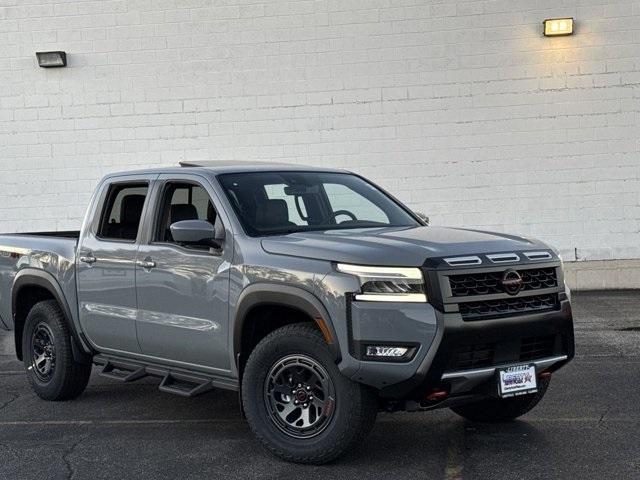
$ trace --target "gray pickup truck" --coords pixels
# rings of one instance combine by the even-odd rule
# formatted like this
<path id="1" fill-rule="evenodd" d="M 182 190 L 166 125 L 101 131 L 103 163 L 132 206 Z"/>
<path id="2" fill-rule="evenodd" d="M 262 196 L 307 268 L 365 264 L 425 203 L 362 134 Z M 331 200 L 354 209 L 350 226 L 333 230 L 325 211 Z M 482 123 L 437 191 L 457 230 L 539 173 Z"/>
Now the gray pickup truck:
<path id="1" fill-rule="evenodd" d="M 467 229 L 434 227 L 383 190 L 358 175 L 341 170 L 285 165 L 233 162 L 110 174 L 98 184 L 80 231 L 0 235 L 0 324 L 15 331 L 15 348 L 36 394 L 47 400 L 76 399 L 86 387 L 94 364 L 100 366 L 100 374 L 126 383 L 148 376 L 159 376 L 162 391 L 190 397 L 217 388 L 239 391 L 244 415 L 256 436 L 272 453 L 288 461 L 319 464 L 333 460 L 362 439 L 373 426 L 378 411 L 422 411 L 447 407 L 471 421 L 509 421 L 531 410 L 545 394 L 552 373 L 574 357 L 574 344 L 570 294 L 564 283 L 561 259 L 551 247 L 530 238 Z"/>

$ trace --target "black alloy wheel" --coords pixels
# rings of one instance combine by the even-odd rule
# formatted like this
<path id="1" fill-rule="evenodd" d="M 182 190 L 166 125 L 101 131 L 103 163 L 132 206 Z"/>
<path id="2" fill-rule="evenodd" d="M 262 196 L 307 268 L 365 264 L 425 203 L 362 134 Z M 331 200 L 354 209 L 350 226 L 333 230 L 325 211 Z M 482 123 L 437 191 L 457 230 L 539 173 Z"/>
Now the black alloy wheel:
<path id="1" fill-rule="evenodd" d="M 310 357 L 305 355 L 290 355 L 280 360 L 273 365 L 267 376 L 265 383 L 265 399 L 270 418 L 281 431 L 295 438 L 310 438 L 316 436 L 324 430 L 331 420 L 335 411 L 335 388 L 332 381 L 327 372 L 320 364 Z"/>
<path id="2" fill-rule="evenodd" d="M 42 322 L 37 325 L 32 334 L 31 339 L 31 367 L 36 377 L 43 383 L 48 383 L 52 378 L 54 374 L 56 361 L 54 335 L 47 323 Z"/>

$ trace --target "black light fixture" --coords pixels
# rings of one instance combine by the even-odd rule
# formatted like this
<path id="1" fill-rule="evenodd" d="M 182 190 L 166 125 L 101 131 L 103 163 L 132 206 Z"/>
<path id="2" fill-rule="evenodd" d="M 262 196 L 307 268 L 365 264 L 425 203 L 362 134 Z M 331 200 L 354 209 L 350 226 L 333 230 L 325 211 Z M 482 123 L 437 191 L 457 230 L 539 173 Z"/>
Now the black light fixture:
<path id="1" fill-rule="evenodd" d="M 66 56 L 66 52 L 62 51 L 50 51 L 48 52 L 36 52 L 37 57 L 39 66 L 43 68 L 51 68 L 64 67 L 67 65 Z"/>

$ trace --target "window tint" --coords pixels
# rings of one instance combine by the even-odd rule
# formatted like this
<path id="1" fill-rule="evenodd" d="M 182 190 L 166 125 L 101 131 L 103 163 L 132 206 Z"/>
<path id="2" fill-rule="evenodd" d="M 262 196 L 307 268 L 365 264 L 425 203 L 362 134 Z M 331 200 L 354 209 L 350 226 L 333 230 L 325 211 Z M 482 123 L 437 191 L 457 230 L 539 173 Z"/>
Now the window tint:
<path id="1" fill-rule="evenodd" d="M 168 183 L 165 188 L 159 214 L 155 239 L 156 241 L 169 242 L 174 243 L 170 229 L 170 225 L 179 221 L 188 220 L 207 220 L 214 226 L 216 219 L 216 212 L 209 195 L 205 189 L 200 185 L 187 183 Z"/>
<path id="2" fill-rule="evenodd" d="M 242 224 L 247 234 L 255 236 L 291 233 L 295 232 L 343 229 L 418 226 L 416 219 L 403 207 L 372 184 L 357 176 L 343 173 L 307 172 L 269 172 L 221 174 L 218 178 Z"/>
<path id="3" fill-rule="evenodd" d="M 102 238 L 118 240 L 127 240 L 131 241 L 136 239 L 141 219 L 142 212 L 147 194 L 148 190 L 147 184 L 124 184 L 112 185 L 109 190 L 103 211 L 98 236 Z"/>
<path id="4" fill-rule="evenodd" d="M 389 219 L 382 209 L 375 205 L 375 204 L 347 186 L 342 184 L 326 183 L 324 186 L 328 199 L 334 212 L 344 211 L 351 212 L 358 220 L 363 221 L 382 223 L 389 223 Z M 349 216 L 344 214 L 337 214 L 335 218 L 344 218 Z"/>
<path id="5" fill-rule="evenodd" d="M 300 196 L 289 195 L 285 193 L 286 184 L 276 184 L 272 185 L 265 185 L 265 189 L 266 195 L 269 200 L 280 200 L 285 202 L 287 206 L 289 221 L 297 225 L 308 225 L 308 217 L 306 212 L 306 208 L 304 204 L 304 199 Z"/>

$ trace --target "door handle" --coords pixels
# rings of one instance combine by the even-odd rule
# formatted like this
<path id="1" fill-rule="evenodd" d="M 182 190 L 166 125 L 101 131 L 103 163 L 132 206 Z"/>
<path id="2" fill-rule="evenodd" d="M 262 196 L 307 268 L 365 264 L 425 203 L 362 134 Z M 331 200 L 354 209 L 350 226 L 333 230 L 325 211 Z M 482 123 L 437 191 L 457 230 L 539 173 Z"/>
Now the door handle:
<path id="1" fill-rule="evenodd" d="M 96 262 L 97 260 L 92 254 L 88 254 L 85 256 L 80 256 L 79 259 L 82 262 L 90 265 Z"/>
<path id="2" fill-rule="evenodd" d="M 137 261 L 137 265 L 145 269 L 151 269 L 156 267 L 156 263 L 153 261 L 149 260 L 139 261 L 141 260 Z"/>

